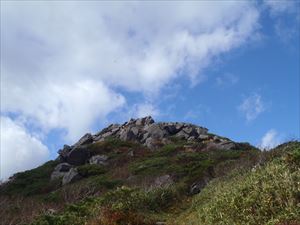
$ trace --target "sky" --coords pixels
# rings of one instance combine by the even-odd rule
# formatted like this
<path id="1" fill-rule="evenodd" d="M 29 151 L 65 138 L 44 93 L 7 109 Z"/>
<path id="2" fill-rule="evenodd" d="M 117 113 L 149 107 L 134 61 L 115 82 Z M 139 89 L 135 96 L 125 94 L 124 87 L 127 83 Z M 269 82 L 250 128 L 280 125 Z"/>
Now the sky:
<path id="1" fill-rule="evenodd" d="M 188 122 L 207 127 L 209 132 L 228 137 L 235 141 L 248 142 L 263 149 L 268 149 L 288 140 L 299 139 L 300 91 L 299 69 L 300 55 L 299 41 L 300 7 L 299 1 L 261 1 L 209 1 L 177 2 L 149 1 L 145 2 L 55 1 L 1 1 L 1 138 L 0 179 L 5 179 L 17 172 L 33 168 L 49 160 L 57 157 L 57 151 L 65 144 L 73 144 L 87 132 L 94 133 L 113 123 L 121 123 L 130 119 L 150 115 L 157 121 Z"/>

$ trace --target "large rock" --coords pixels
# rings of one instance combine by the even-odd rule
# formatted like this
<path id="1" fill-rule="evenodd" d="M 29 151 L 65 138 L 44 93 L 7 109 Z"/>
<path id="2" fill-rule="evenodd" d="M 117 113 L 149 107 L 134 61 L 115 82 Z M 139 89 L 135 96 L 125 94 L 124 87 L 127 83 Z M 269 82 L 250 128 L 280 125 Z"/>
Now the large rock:
<path id="1" fill-rule="evenodd" d="M 61 178 L 71 169 L 71 165 L 67 163 L 61 163 L 57 165 L 51 175 L 51 180 L 53 180 Z"/>
<path id="2" fill-rule="evenodd" d="M 153 138 L 156 139 L 161 139 L 165 137 L 168 133 L 167 134 L 166 130 L 162 129 L 159 124 L 153 124 L 149 125 L 149 126 L 145 128 L 146 133 L 148 133 L 148 136 Z"/>
<path id="3" fill-rule="evenodd" d="M 89 159 L 89 163 L 91 164 L 106 165 L 107 165 L 108 156 L 106 155 L 96 155 L 94 156 Z"/>
<path id="4" fill-rule="evenodd" d="M 79 166 L 77 165 L 81 165 L 87 162 L 87 158 L 88 159 L 90 155 L 89 152 L 86 147 L 81 146 L 74 148 L 68 155 L 66 160 L 69 164 Z"/>
<path id="5" fill-rule="evenodd" d="M 154 121 L 152 117 L 151 116 L 147 116 L 149 117 L 140 118 L 135 121 L 135 124 L 138 126 L 142 126 L 149 125 L 153 123 L 154 123 Z"/>
<path id="6" fill-rule="evenodd" d="M 76 147 L 92 143 L 93 141 L 93 136 L 89 133 L 86 134 L 82 137 L 80 138 L 78 142 L 73 146 Z"/>
<path id="7" fill-rule="evenodd" d="M 82 178 L 79 174 L 76 168 L 71 168 L 63 177 L 62 181 L 62 185 L 65 185 L 76 181 Z"/>
<path id="8" fill-rule="evenodd" d="M 61 148 L 58 152 L 59 156 L 59 158 L 62 160 L 60 161 L 64 161 L 66 160 L 69 153 L 72 149 L 69 145 L 64 145 L 62 150 Z"/>

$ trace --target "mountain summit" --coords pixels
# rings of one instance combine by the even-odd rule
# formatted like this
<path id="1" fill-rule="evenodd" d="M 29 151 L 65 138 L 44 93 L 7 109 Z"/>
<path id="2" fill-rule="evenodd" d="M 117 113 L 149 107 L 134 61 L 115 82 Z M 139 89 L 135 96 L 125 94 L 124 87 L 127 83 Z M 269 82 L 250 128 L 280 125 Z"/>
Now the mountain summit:
<path id="1" fill-rule="evenodd" d="M 208 132 L 207 128 L 188 123 L 174 122 L 155 122 L 150 116 L 131 120 L 123 124 L 112 124 L 95 134 L 86 134 L 72 146 L 66 145 L 59 151 L 58 157 L 34 169 L 15 174 L 10 180 L 0 186 L 0 201 L 6 205 L 0 207 L 1 225 L 12 224 L 51 225 L 185 225 L 187 220 L 197 225 L 234 224 L 298 224 L 299 214 L 297 210 L 299 183 L 299 168 L 300 142 L 289 142 L 269 152 L 263 152 L 247 143 L 238 143 L 224 137 Z"/>

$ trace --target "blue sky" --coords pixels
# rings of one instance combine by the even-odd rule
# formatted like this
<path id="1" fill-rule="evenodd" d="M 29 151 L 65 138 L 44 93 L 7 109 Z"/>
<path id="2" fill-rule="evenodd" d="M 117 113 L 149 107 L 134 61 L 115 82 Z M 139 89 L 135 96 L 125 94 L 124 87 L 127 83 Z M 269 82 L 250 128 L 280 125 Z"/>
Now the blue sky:
<path id="1" fill-rule="evenodd" d="M 206 127 L 213 133 L 228 137 L 236 141 L 245 141 L 262 148 L 269 148 L 289 139 L 299 139 L 299 107 L 299 84 L 299 43 L 300 3 L 296 1 L 254 1 L 178 2 L 171 4 L 167 2 L 97 2 L 1 1 L 1 169 L 0 178 L 5 179 L 15 172 L 32 168 L 48 160 L 56 157 L 56 152 L 65 143 L 72 144 L 86 132 L 96 132 L 111 123 L 121 123 L 131 118 L 152 115 L 156 121 L 182 121 L 194 123 Z"/>

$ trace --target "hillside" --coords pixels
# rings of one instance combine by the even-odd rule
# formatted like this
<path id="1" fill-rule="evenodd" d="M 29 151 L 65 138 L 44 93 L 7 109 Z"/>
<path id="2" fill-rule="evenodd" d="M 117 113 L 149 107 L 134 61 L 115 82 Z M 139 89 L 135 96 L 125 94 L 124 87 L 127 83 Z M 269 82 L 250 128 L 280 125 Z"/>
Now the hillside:
<path id="1" fill-rule="evenodd" d="M 247 143 L 237 143 L 227 138 L 209 133 L 207 128 L 185 123 L 156 123 L 150 116 L 139 119 L 133 119 L 121 125 L 113 124 L 95 134 L 86 134 L 78 142 L 71 146 L 66 145 L 60 150 L 58 158 L 48 162 L 35 169 L 15 174 L 8 182 L 0 186 L 0 224 L 65 225 L 75 224 L 106 225 L 129 224 L 133 225 L 170 224 L 275 224 L 299 224 L 300 218 L 299 204 L 300 182 L 299 164 L 300 142 L 287 143 L 267 152 L 263 152 Z"/>

